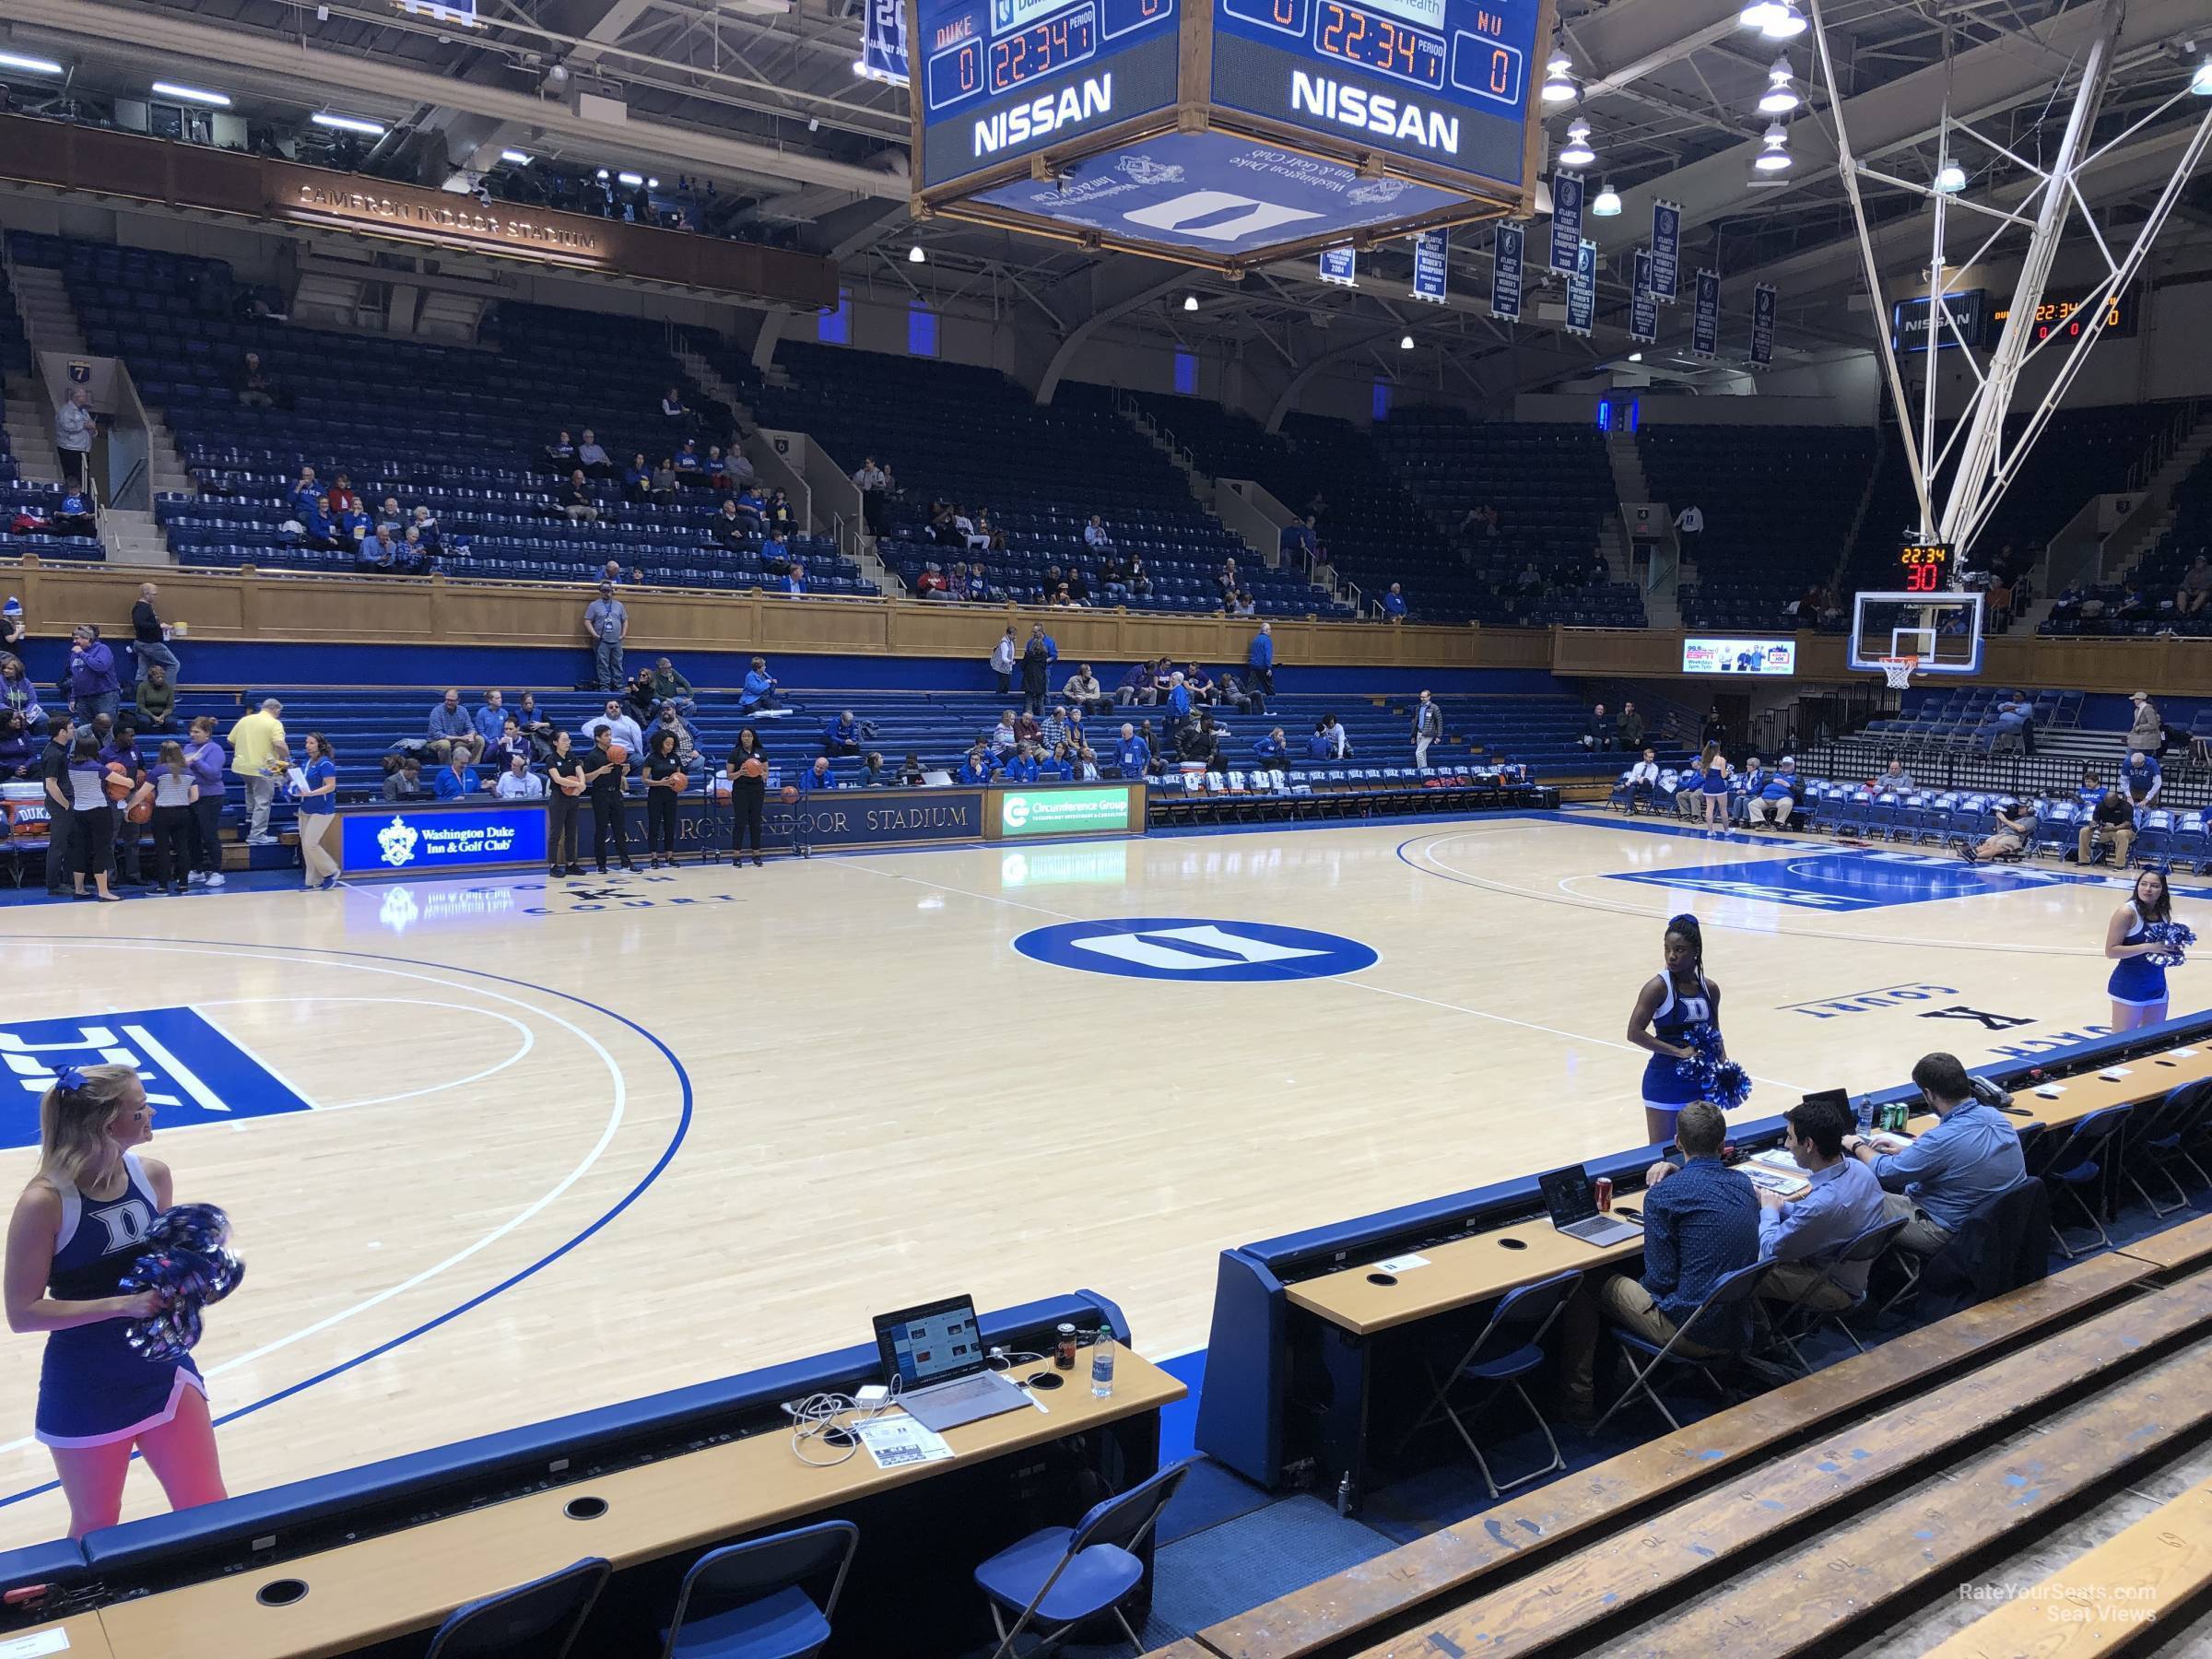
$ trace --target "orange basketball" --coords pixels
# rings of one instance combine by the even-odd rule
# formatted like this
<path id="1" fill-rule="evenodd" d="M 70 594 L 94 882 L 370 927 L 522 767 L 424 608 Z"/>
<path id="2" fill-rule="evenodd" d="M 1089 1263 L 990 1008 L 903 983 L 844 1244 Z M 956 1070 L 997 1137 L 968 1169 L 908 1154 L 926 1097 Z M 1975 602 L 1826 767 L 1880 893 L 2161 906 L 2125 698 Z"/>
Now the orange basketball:
<path id="1" fill-rule="evenodd" d="M 799 799 L 799 791 L 794 785 L 785 784 L 781 791 L 781 799 L 785 804 L 794 804 Z"/>
<path id="2" fill-rule="evenodd" d="M 743 761 L 738 770 L 741 776 L 750 779 L 759 779 L 764 777 L 766 769 L 763 760 L 756 755 Z"/>
<path id="3" fill-rule="evenodd" d="M 134 786 L 128 769 L 120 760 L 107 763 L 102 779 L 103 788 L 111 800 L 120 802 L 131 794 Z"/>
<path id="4" fill-rule="evenodd" d="M 131 797 L 124 815 L 127 821 L 134 824 L 143 824 L 150 821 L 153 810 L 154 792 L 152 784 L 140 785 L 135 794 Z"/>
<path id="5" fill-rule="evenodd" d="M 688 779 L 687 774 L 680 771 L 670 775 L 666 780 L 666 785 L 677 794 L 688 788 Z"/>
<path id="6" fill-rule="evenodd" d="M 629 757 L 629 750 L 627 745 L 618 742 L 608 744 L 607 752 L 612 761 L 618 763 L 626 762 Z"/>

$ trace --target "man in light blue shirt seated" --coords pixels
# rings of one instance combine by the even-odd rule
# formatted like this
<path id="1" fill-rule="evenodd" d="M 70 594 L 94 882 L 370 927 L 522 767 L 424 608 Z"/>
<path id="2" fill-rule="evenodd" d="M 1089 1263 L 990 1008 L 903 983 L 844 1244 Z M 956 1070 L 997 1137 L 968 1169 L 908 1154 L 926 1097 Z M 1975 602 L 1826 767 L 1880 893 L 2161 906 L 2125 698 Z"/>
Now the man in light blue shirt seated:
<path id="1" fill-rule="evenodd" d="M 1933 1052 L 1915 1065 L 1911 1077 L 1939 1121 L 1910 1141 L 1888 1135 L 1846 1137 L 1845 1150 L 1871 1170 L 1886 1192 L 1885 1213 L 1909 1220 L 1897 1241 L 1901 1247 L 1925 1256 L 1942 1249 L 1978 1205 L 2022 1179 L 2024 1164 L 2017 1129 L 1997 1108 L 1978 1099 L 1963 1065 L 1952 1054 Z"/>
<path id="2" fill-rule="evenodd" d="M 457 752 L 472 764 L 480 757 L 487 744 L 467 712 L 462 709 L 457 688 L 450 688 L 429 712 L 427 732 L 428 746 L 431 753 L 441 760 Z"/>
<path id="3" fill-rule="evenodd" d="M 1841 1312 L 1865 1295 L 1871 1262 L 1824 1266 L 1844 1245 L 1885 1218 L 1885 1195 L 1871 1169 L 1843 1155 L 1843 1139 L 1856 1126 L 1846 1106 L 1827 1099 L 1808 1099 L 1785 1112 L 1785 1147 L 1810 1183 L 1806 1194 L 1788 1199 L 1761 1185 L 1759 1230 L 1761 1258 L 1778 1264 L 1762 1282 L 1760 1295 L 1772 1300 L 1797 1303 L 1823 1312 Z"/>

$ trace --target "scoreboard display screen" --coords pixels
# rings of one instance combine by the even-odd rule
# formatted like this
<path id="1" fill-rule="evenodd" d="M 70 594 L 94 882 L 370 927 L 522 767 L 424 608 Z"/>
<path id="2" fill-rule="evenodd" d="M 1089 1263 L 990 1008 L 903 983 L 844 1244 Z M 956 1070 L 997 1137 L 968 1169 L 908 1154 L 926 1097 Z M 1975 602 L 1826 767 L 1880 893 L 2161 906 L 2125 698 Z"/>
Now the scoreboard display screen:
<path id="1" fill-rule="evenodd" d="M 1214 0 L 1212 99 L 1216 104 L 1518 188 L 1523 182 L 1529 88 L 1541 7 L 1536 0 Z"/>
<path id="2" fill-rule="evenodd" d="M 1173 105 L 1177 95 L 1177 24 L 1180 0 L 919 0 L 909 53 L 920 61 L 915 79 L 924 132 L 922 185 L 928 187 Z"/>
<path id="3" fill-rule="evenodd" d="M 2095 319 L 2094 295 L 2046 293 L 2037 307 L 2033 322 L 2033 339 L 2039 343 L 2057 334 L 2070 340 L 2081 336 Z M 2133 336 L 2137 332 L 2137 316 L 2133 296 L 2124 292 L 2102 300 L 2104 321 L 2099 338 Z M 1996 311 L 1994 318 L 2000 327 L 2009 326 L 2012 313 L 2009 306 Z"/>
<path id="4" fill-rule="evenodd" d="M 1900 591 L 1913 594 L 1936 594 L 1947 592 L 1954 561 L 1954 548 L 1949 543 L 1905 543 L 1900 552 Z"/>

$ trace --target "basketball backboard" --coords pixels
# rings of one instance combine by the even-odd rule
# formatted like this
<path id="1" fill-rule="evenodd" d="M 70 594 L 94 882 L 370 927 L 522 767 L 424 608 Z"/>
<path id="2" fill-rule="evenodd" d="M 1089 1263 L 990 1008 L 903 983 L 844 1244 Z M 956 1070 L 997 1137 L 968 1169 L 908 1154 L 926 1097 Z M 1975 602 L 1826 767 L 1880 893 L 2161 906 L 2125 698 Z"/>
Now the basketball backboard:
<path id="1" fill-rule="evenodd" d="M 1855 594 L 1849 661 L 1852 670 L 1880 674 L 1901 658 L 1914 658 L 1913 674 L 1970 676 L 1982 671 L 1983 638 L 1983 595 L 1976 591 L 1922 594 L 1897 592 L 1863 592 Z"/>

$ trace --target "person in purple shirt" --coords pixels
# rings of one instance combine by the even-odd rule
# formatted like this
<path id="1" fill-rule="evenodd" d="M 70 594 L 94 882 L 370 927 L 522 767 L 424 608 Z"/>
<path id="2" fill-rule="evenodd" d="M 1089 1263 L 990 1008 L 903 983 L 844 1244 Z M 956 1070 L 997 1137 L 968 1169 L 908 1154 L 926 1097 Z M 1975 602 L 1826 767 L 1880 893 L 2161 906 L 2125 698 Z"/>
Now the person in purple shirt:
<path id="1" fill-rule="evenodd" d="M 228 758 L 217 735 L 216 719 L 204 715 L 193 721 L 184 751 L 185 764 L 199 790 L 193 805 L 191 848 L 193 872 L 190 884 L 218 889 L 224 885 L 219 826 L 226 795 L 225 771 Z"/>
<path id="2" fill-rule="evenodd" d="M 90 624 L 77 626 L 73 631 L 66 679 L 73 712 L 79 725 L 88 725 L 102 712 L 112 718 L 120 707 L 120 683 L 112 650 L 100 641 L 98 629 Z"/>

